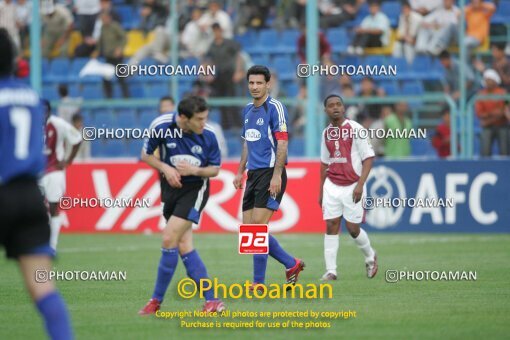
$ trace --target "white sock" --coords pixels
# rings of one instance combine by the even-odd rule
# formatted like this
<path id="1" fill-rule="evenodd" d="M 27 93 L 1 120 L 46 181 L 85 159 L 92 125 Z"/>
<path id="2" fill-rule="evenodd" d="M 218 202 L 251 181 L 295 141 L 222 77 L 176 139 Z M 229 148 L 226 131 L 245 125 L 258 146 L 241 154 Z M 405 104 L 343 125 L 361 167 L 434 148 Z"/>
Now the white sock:
<path id="1" fill-rule="evenodd" d="M 375 253 L 370 244 L 370 241 L 366 232 L 361 228 L 360 227 L 360 231 L 359 236 L 353 239 L 354 241 L 362 252 L 365 258 L 365 262 L 373 262 Z"/>
<path id="2" fill-rule="evenodd" d="M 337 259 L 337 255 L 339 247 L 339 235 L 328 235 L 326 234 L 324 238 L 324 255 L 326 266 L 326 271 L 337 275 L 337 262 L 336 264 Z"/>
<path id="3" fill-rule="evenodd" d="M 50 245 L 55 251 L 57 247 L 57 245 L 59 233 L 61 227 L 61 223 L 60 216 L 55 216 L 50 218 L 51 235 L 50 236 Z"/>

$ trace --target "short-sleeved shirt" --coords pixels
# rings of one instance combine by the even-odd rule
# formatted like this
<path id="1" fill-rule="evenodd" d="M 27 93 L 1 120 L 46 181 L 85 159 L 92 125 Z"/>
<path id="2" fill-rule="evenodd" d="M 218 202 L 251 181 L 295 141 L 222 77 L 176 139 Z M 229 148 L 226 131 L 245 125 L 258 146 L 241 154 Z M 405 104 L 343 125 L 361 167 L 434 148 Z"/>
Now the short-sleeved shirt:
<path id="1" fill-rule="evenodd" d="M 214 130 L 207 125 L 202 134 L 189 133 L 185 133 L 177 126 L 175 113 L 170 113 L 159 116 L 150 124 L 151 137 L 145 140 L 144 147 L 146 154 L 152 155 L 156 149 L 160 148 L 161 155 L 160 156 L 163 162 L 175 168 L 180 161 L 185 161 L 194 166 L 200 167 L 217 166 L 221 166 L 221 156 Z M 182 176 L 182 183 L 202 181 L 204 178 L 197 176 Z"/>
<path id="2" fill-rule="evenodd" d="M 406 138 L 387 138 L 385 141 L 385 156 L 390 157 L 397 158 L 410 156 L 411 152 L 410 140 Z M 412 125 L 410 118 L 405 118 L 403 124 L 396 114 L 392 114 L 385 118 L 384 122 L 387 129 L 395 131 L 398 130 L 402 131 L 405 130 L 412 130 Z"/>
<path id="3" fill-rule="evenodd" d="M 0 185 L 7 183 L 14 178 L 22 176 L 36 178 L 43 172 L 45 164 L 45 157 L 43 153 L 43 130 L 44 124 L 43 111 L 38 94 L 28 86 L 11 78 L 0 78 Z"/>
<path id="4" fill-rule="evenodd" d="M 348 186 L 358 181 L 361 174 L 362 166 L 362 162 L 367 159 L 375 156 L 374 151 L 368 139 L 369 138 L 358 138 L 361 134 L 355 131 L 364 129 L 360 124 L 346 118 L 339 128 L 340 132 L 336 135 L 340 137 L 336 139 L 329 137 L 328 129 L 336 129 L 331 124 L 322 132 L 321 155 L 321 162 L 328 165 L 326 176 L 335 184 L 341 186 Z"/>
<path id="5" fill-rule="evenodd" d="M 389 45 L 390 24 L 390 20 L 383 12 L 379 12 L 375 15 L 369 15 L 365 17 L 362 21 L 360 25 L 362 28 L 371 29 L 378 29 L 382 31 L 381 40 L 384 46 Z"/>
<path id="6" fill-rule="evenodd" d="M 70 124 L 60 117 L 54 116 L 50 116 L 46 124 L 45 131 L 45 152 L 47 159 L 46 173 L 59 170 L 57 166 L 60 161 L 64 160 L 65 154 L 65 145 L 76 145 L 82 141 L 82 137 L 80 132 Z"/>
<path id="7" fill-rule="evenodd" d="M 244 122 L 241 137 L 245 139 L 248 150 L 247 169 L 251 170 L 274 167 L 276 159 L 277 143 L 276 133 L 283 132 L 288 133 L 288 114 L 285 106 L 277 100 L 268 96 L 264 103 L 257 107 L 252 103 L 247 104 L 243 110 L 243 116 Z"/>

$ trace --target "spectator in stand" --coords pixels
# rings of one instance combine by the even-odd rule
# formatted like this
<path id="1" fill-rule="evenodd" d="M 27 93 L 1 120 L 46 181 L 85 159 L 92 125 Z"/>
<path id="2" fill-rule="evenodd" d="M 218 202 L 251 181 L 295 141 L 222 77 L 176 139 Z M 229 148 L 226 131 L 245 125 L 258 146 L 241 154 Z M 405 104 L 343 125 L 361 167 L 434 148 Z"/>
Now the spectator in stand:
<path id="1" fill-rule="evenodd" d="M 165 97 L 161 97 L 159 103 L 159 114 L 163 114 L 170 113 L 175 111 L 175 100 L 170 96 L 163 96 Z"/>
<path id="2" fill-rule="evenodd" d="M 16 7 L 16 23 L 19 31 L 20 39 L 20 50 L 23 50 L 28 47 L 29 37 L 29 28 L 31 20 L 32 2 L 28 2 L 27 0 L 17 0 Z"/>
<path id="3" fill-rule="evenodd" d="M 73 28 L 73 18 L 71 12 L 64 6 L 59 4 L 55 5 L 53 0 L 43 2 L 41 9 L 42 21 L 43 24 L 42 29 L 42 56 L 45 58 L 52 58 L 52 51 L 56 49 L 58 50 L 58 56 L 63 57 L 67 57 L 69 38 Z"/>
<path id="4" fill-rule="evenodd" d="M 91 37 L 93 33 L 96 20 L 100 12 L 101 8 L 100 4 L 100 0 L 74 0 L 74 7 L 76 15 L 77 23 L 77 27 L 81 34 L 84 39 L 87 37 Z"/>
<path id="5" fill-rule="evenodd" d="M 266 21 L 269 16 L 270 11 L 274 1 L 270 0 L 243 0 L 238 2 L 238 11 L 239 15 L 236 23 L 242 31 L 246 29 L 258 29 L 266 28 Z"/>
<path id="6" fill-rule="evenodd" d="M 383 97 L 385 96 L 385 91 L 381 88 L 377 88 L 374 81 L 371 77 L 365 77 L 361 80 L 360 89 L 358 96 L 361 97 L 372 97 L 376 96 Z M 358 107 L 360 113 L 364 114 L 372 119 L 378 119 L 381 117 L 382 105 L 380 104 L 360 104 Z"/>
<path id="7" fill-rule="evenodd" d="M 441 52 L 439 56 L 440 63 L 441 63 L 444 69 L 444 92 L 450 95 L 454 100 L 458 100 L 460 96 L 459 79 L 459 75 L 461 66 L 459 61 L 451 57 L 449 52 L 445 50 L 446 51 Z M 475 77 L 473 71 L 469 65 L 465 64 L 464 66 L 466 81 L 466 86 L 467 94 L 470 95 L 474 90 L 474 85 Z"/>
<path id="8" fill-rule="evenodd" d="M 450 156 L 450 141 L 451 137 L 450 122 L 450 111 L 448 106 L 445 106 L 442 111 L 442 121 L 437 127 L 434 135 L 432 138 L 432 146 L 436 149 L 437 153 L 440 158 L 445 158 Z"/>
<path id="9" fill-rule="evenodd" d="M 319 48 L 319 58 L 322 64 L 331 64 L 331 52 L 332 54 L 331 46 L 323 32 L 318 32 Z M 301 29 L 301 34 L 297 41 L 297 53 L 302 63 L 306 63 L 306 26 L 302 24 Z"/>
<path id="10" fill-rule="evenodd" d="M 238 43 L 230 39 L 226 39 L 223 35 L 223 31 L 219 23 L 214 23 L 212 27 L 214 35 L 214 39 L 205 58 L 205 64 L 216 65 L 216 72 L 213 78 L 206 79 L 211 83 L 212 95 L 216 97 L 233 97 L 235 94 L 235 83 L 244 78 L 244 73 L 242 67 L 242 61 L 239 53 L 240 49 Z M 236 108 L 227 106 L 220 108 L 222 116 L 221 124 L 224 129 L 236 129 L 241 127 L 241 118 Z"/>
<path id="11" fill-rule="evenodd" d="M 192 56 L 201 59 L 208 50 L 212 41 L 211 36 L 205 31 L 201 29 L 199 22 L 202 15 L 202 10 L 197 7 L 192 10 L 191 15 L 191 20 L 184 27 L 184 29 L 181 35 L 181 42 L 185 47 L 187 52 Z"/>
<path id="12" fill-rule="evenodd" d="M 505 47 L 504 43 L 493 43 L 491 47 L 492 60 L 492 64 L 491 68 L 497 72 L 501 79 L 501 85 L 505 88 L 507 92 L 510 92 L 510 62 L 508 58 L 505 53 Z M 481 60 L 477 59 L 474 64 L 477 70 L 482 73 L 485 71 L 486 67 L 484 63 Z"/>
<path id="13" fill-rule="evenodd" d="M 509 133 L 508 126 L 508 120 L 505 114 L 505 101 L 501 99 L 497 100 L 491 99 L 482 99 L 476 102 L 475 107 L 476 114 L 480 121 L 482 127 L 481 140 L 481 156 L 492 156 L 492 146 L 494 142 L 498 143 L 500 155 L 509 155 L 508 144 Z M 507 92 L 500 86 L 501 79 L 496 71 L 492 69 L 484 70 L 483 77 L 484 88 L 477 93 L 480 95 L 503 95 Z"/>
<path id="14" fill-rule="evenodd" d="M 82 102 L 82 98 L 73 98 L 69 96 L 68 86 L 65 84 L 60 84 L 58 87 L 58 93 L 60 98 L 57 110 L 57 115 L 62 118 L 69 123 L 71 123 L 72 117 L 77 113 L 79 113 Z"/>
<path id="15" fill-rule="evenodd" d="M 342 26 L 345 22 L 353 20 L 356 16 L 358 12 L 359 8 L 364 2 L 364 0 L 319 0 L 318 5 L 320 13 L 320 27 L 324 29 Z"/>
<path id="16" fill-rule="evenodd" d="M 225 11 L 221 9 L 220 3 L 217 1 L 211 1 L 209 4 L 209 9 L 202 16 L 199 20 L 199 25 L 202 31 L 214 37 L 214 32 L 211 31 L 211 28 L 214 23 L 218 23 L 222 30 L 224 39 L 233 39 L 233 26 L 232 21 L 230 17 Z"/>
<path id="17" fill-rule="evenodd" d="M 385 14 L 380 11 L 380 4 L 378 0 L 371 0 L 369 3 L 369 15 L 363 19 L 359 27 L 354 30 L 356 34 L 351 44 L 348 48 L 348 53 L 362 55 L 364 48 L 375 47 L 381 47 L 389 45 L 390 29 L 390 20 Z"/>
<path id="18" fill-rule="evenodd" d="M 454 0 L 444 0 L 444 6 L 435 10 L 424 18 L 418 31 L 416 46 L 416 53 L 427 53 L 436 56 L 442 51 L 448 48 L 452 43 L 456 42 L 458 33 L 459 19 L 461 13 L 458 7 L 454 5 Z"/>
<path id="19" fill-rule="evenodd" d="M 409 0 L 412 10 L 418 13 L 423 16 L 425 16 L 429 14 L 435 10 L 442 7 L 444 1 L 440 0 Z"/>
<path id="20" fill-rule="evenodd" d="M 412 128 L 412 122 L 407 116 L 408 110 L 408 106 L 407 102 L 399 102 L 394 105 L 394 113 L 389 114 L 384 120 L 384 125 L 386 130 L 392 130 L 395 136 L 397 130 L 402 131 L 410 131 Z M 387 158 L 404 158 L 410 156 L 411 152 L 410 140 L 407 138 L 388 138 L 385 140 L 384 153 Z"/>
<path id="21" fill-rule="evenodd" d="M 465 11 L 467 29 L 466 30 L 465 43 L 469 53 L 475 48 L 486 42 L 484 41 L 489 38 L 490 24 L 490 20 L 496 9 L 495 4 L 488 2 L 483 2 L 483 0 L 471 0 L 470 4 L 466 6 Z"/>
<path id="22" fill-rule="evenodd" d="M 112 20 L 118 22 L 120 25 L 121 21 L 121 18 L 119 14 L 115 10 L 111 0 L 100 0 L 100 11 L 101 13 L 105 12 L 109 12 L 111 16 Z"/>
<path id="23" fill-rule="evenodd" d="M 85 160 L 90 159 L 91 155 L 91 142 L 84 139 L 81 143 L 77 153 L 74 159 L 75 162 L 77 160 L 81 161 Z M 84 127 L 83 116 L 79 113 L 77 113 L 72 116 L 71 120 L 71 124 L 82 134 L 82 131 Z M 70 148 L 67 152 L 71 152 Z"/>
<path id="24" fill-rule="evenodd" d="M 123 57 L 123 52 L 126 42 L 126 34 L 124 30 L 118 22 L 114 21 L 110 13 L 108 11 L 101 13 L 101 18 L 102 24 L 100 36 L 98 40 L 96 51 L 94 53 L 94 57 L 100 56 L 104 57 L 106 62 L 114 66 L 122 63 Z M 106 98 L 113 98 L 113 83 L 109 80 L 103 79 L 103 90 Z M 124 98 L 129 98 L 129 92 L 127 84 L 124 77 L 117 77 Z"/>
<path id="25" fill-rule="evenodd" d="M 170 37 L 166 31 L 165 26 L 168 15 L 168 9 L 154 0 L 146 0 L 143 4 L 141 10 L 141 19 L 142 19 L 140 28 L 146 34 L 153 31 L 154 39 L 149 43 L 140 48 L 132 57 L 127 64 L 139 64 L 141 60 L 148 57 L 152 57 L 161 63 L 165 64 L 168 60 L 167 52 L 170 46 Z"/>
<path id="26" fill-rule="evenodd" d="M 17 50 L 18 50 L 15 54 L 19 53 L 20 47 L 20 39 L 18 27 L 16 20 L 16 4 L 11 0 L 0 0 L 0 28 L 5 28 L 9 34 L 12 41 L 15 45 Z"/>
<path id="27" fill-rule="evenodd" d="M 422 16 L 413 10 L 408 1 L 403 1 L 401 9 L 401 13 L 399 19 L 397 33 L 397 40 L 394 45 L 393 50 L 393 56 L 399 58 L 404 57 L 410 65 L 413 61 L 415 56 L 415 49 L 416 37 L 422 20 Z"/>

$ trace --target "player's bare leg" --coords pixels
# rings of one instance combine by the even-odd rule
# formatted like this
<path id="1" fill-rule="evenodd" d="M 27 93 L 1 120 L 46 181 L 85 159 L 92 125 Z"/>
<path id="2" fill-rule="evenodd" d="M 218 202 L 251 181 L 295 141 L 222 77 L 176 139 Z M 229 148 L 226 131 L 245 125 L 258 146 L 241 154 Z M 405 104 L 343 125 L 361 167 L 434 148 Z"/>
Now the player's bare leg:
<path id="1" fill-rule="evenodd" d="M 326 281 L 337 280 L 337 255 L 339 247 L 339 233 L 340 229 L 341 217 L 337 217 L 337 218 L 326 220 L 326 234 L 324 238 L 324 255 L 326 267 L 326 273 L 322 276 L 321 280 Z"/>
<path id="2" fill-rule="evenodd" d="M 378 268 L 377 258 L 376 253 L 370 244 L 370 241 L 366 232 L 362 229 L 358 223 L 353 223 L 346 220 L 346 227 L 354 241 L 362 252 L 365 258 L 366 269 L 368 278 L 372 278 L 376 275 Z"/>
<path id="3" fill-rule="evenodd" d="M 52 202 L 49 203 L 50 225 L 51 232 L 50 237 L 50 246 L 56 254 L 57 245 L 61 226 L 61 220 L 59 214 L 58 203 Z"/>
<path id="4" fill-rule="evenodd" d="M 190 229 L 185 232 L 181 238 L 180 242 L 179 243 L 179 253 L 181 256 L 190 252 L 194 250 L 193 241 L 193 235 L 191 227 Z"/>
<path id="5" fill-rule="evenodd" d="M 44 318 L 47 330 L 51 337 L 59 336 L 59 339 L 72 339 L 73 337 L 69 316 L 67 309 L 63 300 L 56 290 L 53 282 L 47 278 L 51 267 L 51 260 L 49 256 L 45 255 L 25 255 L 18 258 L 19 266 L 23 276 L 26 287 L 32 299 L 37 306 Z M 42 270 L 46 275 L 37 274 Z"/>

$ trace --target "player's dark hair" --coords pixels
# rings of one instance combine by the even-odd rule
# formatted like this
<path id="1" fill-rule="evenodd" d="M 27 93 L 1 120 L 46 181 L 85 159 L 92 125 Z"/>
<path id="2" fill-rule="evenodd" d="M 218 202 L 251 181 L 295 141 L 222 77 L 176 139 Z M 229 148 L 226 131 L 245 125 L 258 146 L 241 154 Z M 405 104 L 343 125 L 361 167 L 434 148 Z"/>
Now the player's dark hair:
<path id="1" fill-rule="evenodd" d="M 219 23 L 218 22 L 214 22 L 211 27 L 212 30 L 221 29 L 222 29 Z"/>
<path id="2" fill-rule="evenodd" d="M 51 115 L 51 105 L 49 101 L 47 99 L 41 98 L 41 103 L 44 109 L 44 114 L 47 114 L 49 112 Z"/>
<path id="3" fill-rule="evenodd" d="M 13 73 L 14 67 L 14 46 L 8 32 L 5 28 L 0 28 L 0 76 L 9 76 Z"/>
<path id="4" fill-rule="evenodd" d="M 339 98 L 342 104 L 344 104 L 344 102 L 341 96 L 340 96 L 336 94 L 331 94 L 329 95 L 325 98 L 323 104 L 325 108 L 327 105 L 328 100 L 331 98 Z"/>
<path id="5" fill-rule="evenodd" d="M 58 88 L 58 92 L 61 97 L 67 97 L 69 92 L 68 87 L 66 84 L 59 84 Z"/>
<path id="6" fill-rule="evenodd" d="M 76 113 L 72 116 L 71 121 L 72 123 L 81 122 L 83 121 L 83 117 L 80 113 Z"/>
<path id="7" fill-rule="evenodd" d="M 174 101 L 173 97 L 169 96 L 164 96 L 160 98 L 159 102 L 161 105 L 161 102 L 166 101 L 171 101 L 174 105 L 175 103 L 175 99 Z"/>
<path id="8" fill-rule="evenodd" d="M 407 7 L 411 7 L 410 2 L 408 0 L 404 0 L 402 1 L 401 2 L 401 6 L 404 7 L 404 6 Z"/>
<path id="9" fill-rule="evenodd" d="M 250 67 L 247 73 L 246 79 L 249 80 L 249 76 L 252 75 L 263 75 L 266 82 L 269 82 L 271 78 L 271 74 L 269 70 L 266 66 L 260 65 L 253 65 L 255 66 Z"/>
<path id="10" fill-rule="evenodd" d="M 443 50 L 439 55 L 439 57 L 438 55 L 439 59 L 448 59 L 450 58 L 450 54 L 447 50 Z"/>
<path id="11" fill-rule="evenodd" d="M 501 51 L 504 51 L 506 46 L 504 43 L 493 42 L 495 43 L 491 43 L 491 47 L 495 48 Z"/>
<path id="12" fill-rule="evenodd" d="M 179 115 L 183 115 L 190 119 L 196 113 L 204 112 L 209 108 L 204 98 L 197 96 L 189 96 L 180 101 L 179 105 L 177 110 Z"/>

